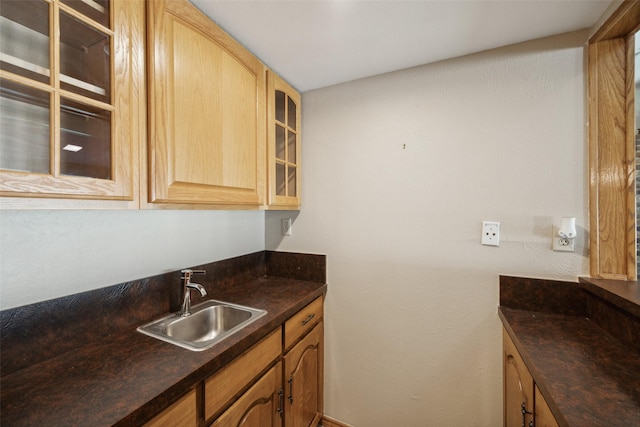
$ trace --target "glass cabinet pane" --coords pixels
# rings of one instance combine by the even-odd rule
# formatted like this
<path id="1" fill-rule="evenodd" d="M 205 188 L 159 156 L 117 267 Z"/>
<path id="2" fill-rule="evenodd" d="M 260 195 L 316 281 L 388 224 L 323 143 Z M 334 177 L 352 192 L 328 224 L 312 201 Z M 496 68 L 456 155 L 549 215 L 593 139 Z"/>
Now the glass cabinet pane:
<path id="1" fill-rule="evenodd" d="M 110 37 L 61 11 L 60 16 L 60 87 L 67 90 L 101 101 L 110 102 Z"/>
<path id="2" fill-rule="evenodd" d="M 293 197 L 297 196 L 296 179 L 296 175 L 297 171 L 296 167 L 289 166 L 288 168 L 287 179 L 288 180 L 287 187 L 287 196 Z"/>
<path id="3" fill-rule="evenodd" d="M 62 3 L 64 3 L 81 13 L 106 27 L 110 27 L 110 21 L 109 0 L 62 0 Z"/>
<path id="4" fill-rule="evenodd" d="M 49 5 L 42 0 L 25 0 L 23 1 L 2 1 L 0 8 L 0 68 L 44 83 L 50 83 L 50 52 Z"/>
<path id="5" fill-rule="evenodd" d="M 286 130 L 281 126 L 276 123 L 276 144 L 275 157 L 278 159 L 285 160 L 285 144 L 286 146 L 285 138 Z"/>
<path id="6" fill-rule="evenodd" d="M 296 162 L 296 150 L 297 134 L 293 132 L 289 131 L 288 130 L 287 147 L 287 162 L 295 164 Z"/>
<path id="7" fill-rule="evenodd" d="M 46 174 L 50 173 L 50 93 L 34 89 L 2 79 L 0 85 L 0 169 L 30 172 Z"/>
<path id="8" fill-rule="evenodd" d="M 286 195 L 286 176 L 285 165 L 281 163 L 276 163 L 276 194 L 282 196 Z"/>
<path id="9" fill-rule="evenodd" d="M 111 112 L 62 98 L 60 122 L 61 129 L 60 138 L 60 152 L 61 158 L 60 173 L 64 175 L 71 175 L 105 179 L 111 179 Z"/>
<path id="10" fill-rule="evenodd" d="M 285 94 L 281 91 L 275 90 L 275 116 L 276 120 L 282 123 L 286 123 L 285 120 Z"/>
<path id="11" fill-rule="evenodd" d="M 288 126 L 294 130 L 296 130 L 296 105 L 293 100 L 289 97 L 287 97 L 288 101 Z"/>

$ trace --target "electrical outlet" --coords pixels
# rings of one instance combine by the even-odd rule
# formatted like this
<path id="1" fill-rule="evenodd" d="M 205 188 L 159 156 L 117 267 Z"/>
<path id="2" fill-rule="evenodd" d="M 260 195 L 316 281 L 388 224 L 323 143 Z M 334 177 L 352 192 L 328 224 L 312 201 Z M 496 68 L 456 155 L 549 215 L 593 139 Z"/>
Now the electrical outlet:
<path id="1" fill-rule="evenodd" d="M 482 221 L 482 231 L 481 244 L 491 246 L 499 246 L 500 234 L 500 222 L 490 221 Z"/>
<path id="2" fill-rule="evenodd" d="M 558 233 L 559 227 L 554 225 L 552 228 L 552 247 L 553 251 L 571 252 L 575 252 L 575 238 L 571 239 L 565 238 L 560 237 Z"/>
<path id="3" fill-rule="evenodd" d="M 292 232 L 291 228 L 292 222 L 291 218 L 285 218 L 287 219 L 282 219 L 282 235 L 285 236 L 291 236 Z"/>

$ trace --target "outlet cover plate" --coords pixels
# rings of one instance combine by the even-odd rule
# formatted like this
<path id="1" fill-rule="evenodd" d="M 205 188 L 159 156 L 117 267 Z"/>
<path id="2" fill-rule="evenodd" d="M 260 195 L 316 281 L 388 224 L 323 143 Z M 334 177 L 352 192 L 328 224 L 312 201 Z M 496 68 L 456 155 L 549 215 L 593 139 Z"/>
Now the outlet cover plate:
<path id="1" fill-rule="evenodd" d="M 282 235 L 285 236 L 291 236 L 292 234 L 292 227 L 291 229 L 292 223 L 292 219 L 290 218 L 285 218 L 287 219 L 282 219 L 281 226 L 282 224 Z"/>
<path id="2" fill-rule="evenodd" d="M 500 236 L 500 222 L 492 221 L 482 221 L 482 231 L 481 244 L 489 246 L 499 246 Z"/>
<path id="3" fill-rule="evenodd" d="M 558 235 L 559 227 L 554 225 L 552 228 L 552 247 L 553 251 L 568 252 L 575 252 L 575 238 L 571 239 L 562 238 Z"/>

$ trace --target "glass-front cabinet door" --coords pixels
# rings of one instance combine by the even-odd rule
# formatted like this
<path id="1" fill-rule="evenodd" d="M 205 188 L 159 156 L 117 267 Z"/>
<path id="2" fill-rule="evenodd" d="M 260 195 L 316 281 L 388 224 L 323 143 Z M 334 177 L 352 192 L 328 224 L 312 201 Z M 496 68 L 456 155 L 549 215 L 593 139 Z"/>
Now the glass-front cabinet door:
<path id="1" fill-rule="evenodd" d="M 142 54 L 144 3 L 137 0 L 32 0 L 2 1 L 0 7 L 0 155 L 0 195 L 6 198 L 64 198 L 118 200 L 133 201 L 139 192 L 133 185 L 137 182 L 139 131 L 139 105 L 144 99 L 144 93 L 137 93 L 132 89 L 144 87 L 140 83 L 143 77 L 142 59 L 135 56 Z"/>
<path id="2" fill-rule="evenodd" d="M 301 97 L 297 91 L 273 72 L 268 71 L 268 152 L 268 209 L 296 210 L 300 208 L 300 173 Z"/>

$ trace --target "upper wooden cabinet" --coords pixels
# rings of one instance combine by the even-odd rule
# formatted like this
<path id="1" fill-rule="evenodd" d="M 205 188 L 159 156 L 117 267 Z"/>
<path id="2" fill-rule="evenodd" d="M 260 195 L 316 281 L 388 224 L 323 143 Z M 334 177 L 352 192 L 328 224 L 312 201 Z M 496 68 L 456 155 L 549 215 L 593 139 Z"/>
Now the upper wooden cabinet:
<path id="1" fill-rule="evenodd" d="M 0 116 L 2 131 L 0 135 L 0 192 L 2 207 L 137 207 L 139 194 L 138 182 L 139 148 L 144 135 L 144 2 L 128 0 L 100 0 L 85 2 L 33 0 L 3 2 L 0 11 Z"/>
<path id="2" fill-rule="evenodd" d="M 267 97 L 268 167 L 268 209 L 296 210 L 300 208 L 300 199 L 301 117 L 301 96 L 295 89 L 274 73 L 268 70 Z"/>
<path id="3" fill-rule="evenodd" d="M 266 71 L 264 65 L 196 8 L 186 0 L 158 0 L 148 2 L 149 132 L 149 208 L 181 205 L 188 208 L 205 207 L 257 208 L 262 205 L 265 185 L 265 79 Z"/>

